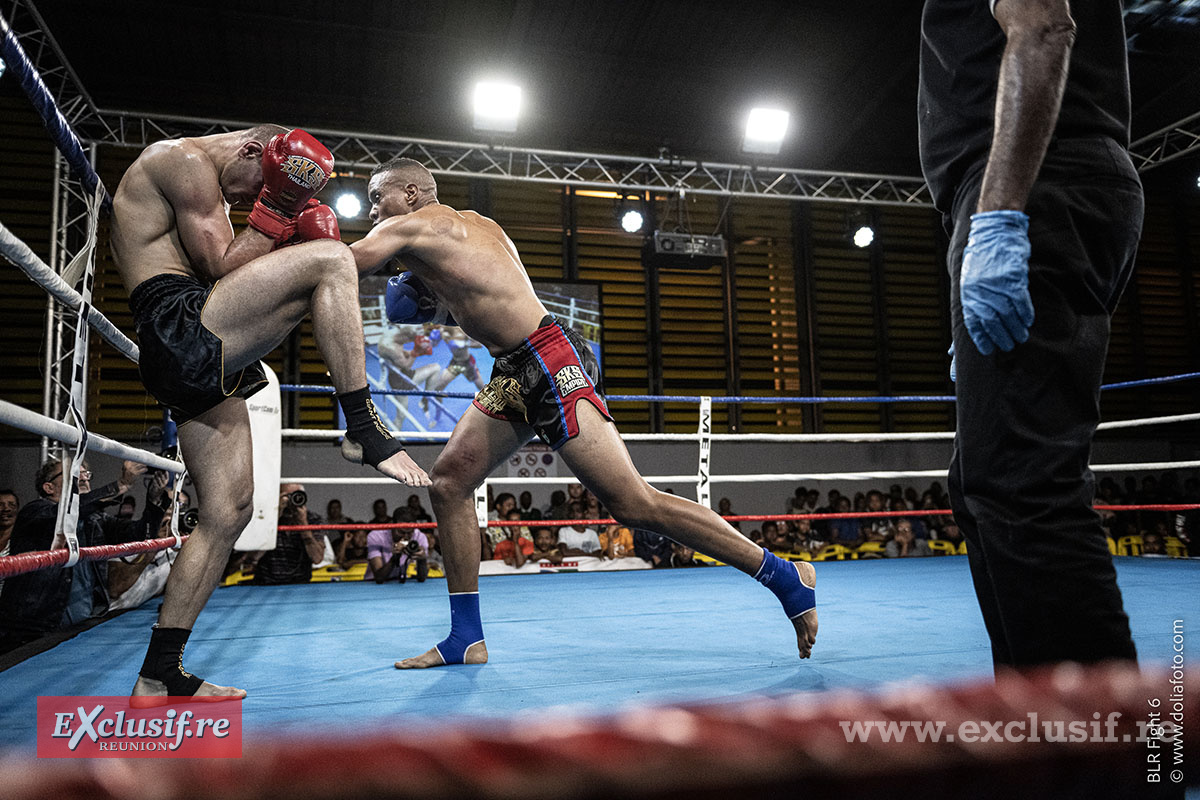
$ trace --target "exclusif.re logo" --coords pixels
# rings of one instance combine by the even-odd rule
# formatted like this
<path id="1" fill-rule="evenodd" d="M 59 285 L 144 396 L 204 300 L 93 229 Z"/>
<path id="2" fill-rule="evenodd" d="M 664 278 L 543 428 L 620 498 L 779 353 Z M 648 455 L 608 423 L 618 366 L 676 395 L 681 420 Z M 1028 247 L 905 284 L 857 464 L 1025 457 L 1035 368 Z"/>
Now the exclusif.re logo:
<path id="1" fill-rule="evenodd" d="M 320 166 L 313 161 L 301 155 L 289 155 L 286 162 L 282 166 L 282 171 L 294 182 L 309 189 L 317 190 L 324 186 L 327 176 Z"/>
<path id="2" fill-rule="evenodd" d="M 574 391 L 588 386 L 588 381 L 581 368 L 577 365 L 567 365 L 561 369 L 555 374 L 554 379 L 558 387 L 560 395 L 566 395 Z"/>

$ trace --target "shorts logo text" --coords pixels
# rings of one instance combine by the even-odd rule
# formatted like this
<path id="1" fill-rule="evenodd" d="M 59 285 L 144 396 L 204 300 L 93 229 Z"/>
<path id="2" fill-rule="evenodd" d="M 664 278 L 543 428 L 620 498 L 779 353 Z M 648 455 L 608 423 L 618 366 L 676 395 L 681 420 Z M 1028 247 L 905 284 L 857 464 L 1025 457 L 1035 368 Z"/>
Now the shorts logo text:
<path id="1" fill-rule="evenodd" d="M 581 368 L 576 365 L 568 365 L 559 370 L 554 377 L 556 383 L 560 394 L 564 396 L 576 390 L 584 388 L 588 385 L 588 381 Z"/>

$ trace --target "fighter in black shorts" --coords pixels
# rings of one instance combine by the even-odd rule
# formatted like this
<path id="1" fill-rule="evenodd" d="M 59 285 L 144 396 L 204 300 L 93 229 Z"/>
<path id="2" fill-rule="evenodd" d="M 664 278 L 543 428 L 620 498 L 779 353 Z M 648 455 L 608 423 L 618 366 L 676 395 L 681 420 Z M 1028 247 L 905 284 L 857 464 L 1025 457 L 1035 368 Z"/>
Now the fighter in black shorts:
<path id="1" fill-rule="evenodd" d="M 495 222 L 471 211 L 459 211 L 438 203 L 434 178 L 419 162 L 396 158 L 376 169 L 368 186 L 374 229 L 351 247 L 360 271 L 370 273 L 396 258 L 413 274 L 389 282 L 388 312 L 394 322 L 419 321 L 430 313 L 441 313 L 436 295 L 469 337 L 485 346 L 497 360 L 493 378 L 463 415 L 432 470 L 431 498 L 438 525 L 451 603 L 451 635 L 424 654 L 395 664 L 400 668 L 421 668 L 453 663 L 484 663 L 487 659 L 477 593 L 480 544 L 473 499 L 475 489 L 491 471 L 536 434 L 553 447 L 576 475 L 623 524 L 656 531 L 741 569 L 775 591 L 795 629 L 800 657 L 809 657 L 817 633 L 813 566 L 784 562 L 743 537 L 712 510 L 650 487 L 635 469 L 604 403 L 597 364 L 581 337 L 556 322 L 536 296 L 513 243 Z"/>
<path id="2" fill-rule="evenodd" d="M 232 545 L 252 515 L 253 482 L 251 440 L 245 399 L 266 384 L 259 360 L 277 346 L 300 320 L 311 313 L 316 336 L 347 418 L 345 455 L 362 460 L 403 483 L 425 485 L 430 481 L 380 422 L 368 394 L 355 262 L 340 236 L 334 212 L 312 199 L 326 182 L 334 161 L 328 150 L 306 132 L 265 125 L 247 130 L 157 143 L 147 148 L 124 174 L 114 198 L 111 244 L 130 298 L 141 352 L 139 368 L 148 390 L 177 417 L 181 448 L 205 514 L 175 560 L 150 646 L 133 692 L 138 704 L 158 704 L 168 695 L 222 698 L 245 696 L 242 690 L 210 684 L 183 670 L 182 652 L 193 625 L 222 572 Z M 227 210 L 231 204 L 254 202 L 247 229 L 235 237 Z"/>

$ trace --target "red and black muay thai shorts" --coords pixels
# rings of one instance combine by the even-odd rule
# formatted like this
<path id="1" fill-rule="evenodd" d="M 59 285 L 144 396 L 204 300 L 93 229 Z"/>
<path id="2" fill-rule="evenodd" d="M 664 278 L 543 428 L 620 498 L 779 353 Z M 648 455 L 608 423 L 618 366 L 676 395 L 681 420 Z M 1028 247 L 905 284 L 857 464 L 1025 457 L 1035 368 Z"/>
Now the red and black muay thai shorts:
<path id="1" fill-rule="evenodd" d="M 496 358 L 489 384 L 476 395 L 472 405 L 493 418 L 529 424 L 540 439 L 556 451 L 579 432 L 575 405 L 582 400 L 589 402 L 607 419 L 611 420 L 604 398 L 599 364 L 586 340 L 577 331 L 564 325 L 551 315 L 547 315 L 536 330 L 517 348 Z"/>

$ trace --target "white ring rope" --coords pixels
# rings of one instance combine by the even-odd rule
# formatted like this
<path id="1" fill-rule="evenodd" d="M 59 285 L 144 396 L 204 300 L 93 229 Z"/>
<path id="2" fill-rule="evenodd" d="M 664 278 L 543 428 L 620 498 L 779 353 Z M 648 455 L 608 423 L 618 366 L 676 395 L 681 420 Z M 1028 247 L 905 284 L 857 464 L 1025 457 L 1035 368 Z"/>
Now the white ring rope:
<path id="1" fill-rule="evenodd" d="M 7 424 L 40 436 L 45 436 L 72 445 L 78 443 L 79 435 L 73 426 L 49 418 L 6 401 L 0 400 L 0 424 Z M 139 462 L 153 468 L 178 473 L 184 470 L 184 464 L 116 441 L 92 432 L 88 437 L 88 450 L 127 460 Z"/>
<path id="2" fill-rule="evenodd" d="M 6 259 L 19 268 L 32 280 L 62 304 L 73 310 L 78 311 L 83 302 L 81 296 L 47 265 L 23 242 L 0 222 L 0 252 Z M 88 321 L 91 327 L 123 354 L 136 363 L 140 358 L 139 348 L 94 306 L 89 308 Z"/>
<path id="3" fill-rule="evenodd" d="M 910 478 L 945 478 L 949 470 L 941 469 L 863 472 L 752 474 L 709 475 L 709 483 L 790 482 L 832 480 L 845 481 L 884 480 Z M 1188 461 L 1156 462 L 1092 465 L 1091 470 L 1098 472 L 1126 472 L 1200 468 L 1200 460 Z M 389 478 L 377 477 L 358 478 L 350 477 L 284 477 L 280 483 L 298 483 L 308 485 L 394 485 L 395 481 Z M 549 485 L 574 483 L 578 480 L 572 476 L 562 477 L 507 477 L 487 478 L 486 483 L 496 485 Z M 696 484 L 697 475 L 681 475 L 643 476 L 650 484 L 675 483 Z"/>
<path id="4" fill-rule="evenodd" d="M 878 432 L 813 434 L 729 433 L 713 433 L 706 436 L 713 441 L 728 441 L 770 443 L 835 443 L 839 442 L 862 443 L 896 441 L 922 441 L 953 440 L 956 432 L 950 431 L 886 433 Z M 1099 424 L 1098 431 L 1134 428 L 1182 422 L 1200 421 L 1200 413 L 1186 414 L 1104 422 Z M 344 437 L 345 430 L 321 430 L 294 428 L 281 429 L 281 438 L 299 440 L 333 441 Z M 673 434 L 634 433 L 620 435 L 624 441 L 696 442 L 703 438 L 699 433 Z M 392 432 L 403 440 L 437 442 L 448 441 L 450 432 Z"/>

